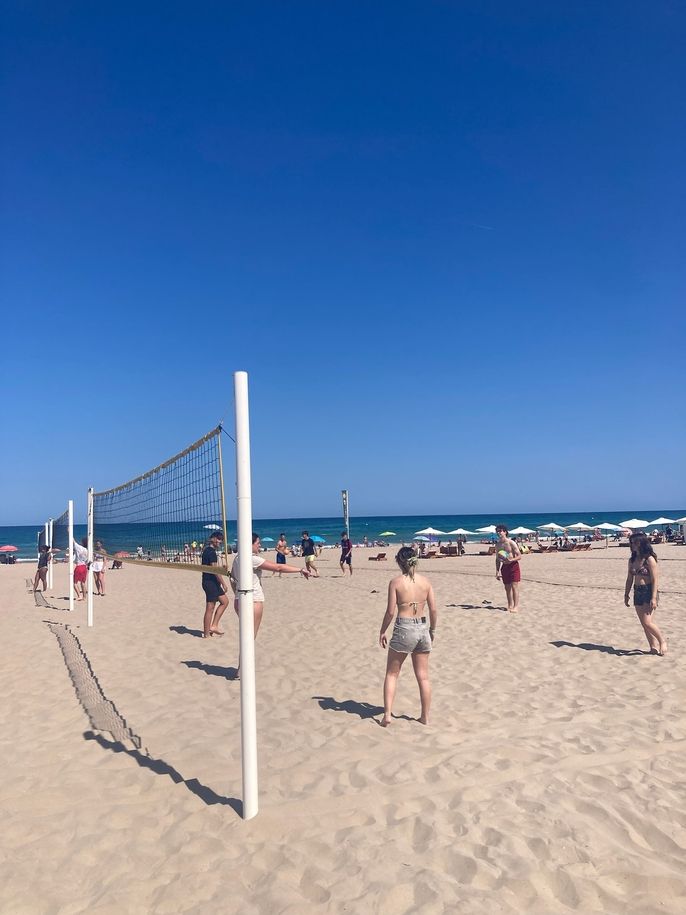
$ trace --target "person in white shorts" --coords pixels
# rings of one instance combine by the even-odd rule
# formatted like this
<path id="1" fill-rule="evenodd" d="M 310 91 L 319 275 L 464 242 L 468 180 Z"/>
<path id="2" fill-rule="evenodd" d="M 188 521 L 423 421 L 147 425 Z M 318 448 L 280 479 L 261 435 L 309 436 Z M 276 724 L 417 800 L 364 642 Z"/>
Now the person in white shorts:
<path id="1" fill-rule="evenodd" d="M 301 574 L 307 579 L 310 574 L 306 569 L 282 563 L 278 564 L 267 560 L 260 554 L 261 544 L 259 535 L 253 533 L 252 538 L 253 589 L 254 607 L 254 634 L 256 639 L 259 630 L 263 614 L 264 604 L 264 594 L 262 586 L 261 577 L 263 571 L 269 571 L 282 573 Z M 236 596 L 239 579 L 239 560 L 237 556 L 233 564 L 230 576 L 231 587 Z M 234 608 L 237 616 L 239 612 L 239 603 L 237 597 L 234 602 Z M 240 671 L 240 659 L 237 670 Z"/>

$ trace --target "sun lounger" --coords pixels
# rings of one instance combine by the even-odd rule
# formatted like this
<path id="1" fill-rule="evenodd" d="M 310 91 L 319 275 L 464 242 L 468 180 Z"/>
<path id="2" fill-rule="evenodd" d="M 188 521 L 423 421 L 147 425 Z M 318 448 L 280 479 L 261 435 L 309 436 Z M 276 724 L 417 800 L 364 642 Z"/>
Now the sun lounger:
<path id="1" fill-rule="evenodd" d="M 375 556 L 370 556 L 368 557 L 369 561 L 381 561 L 386 559 L 386 553 L 380 553 Z"/>
<path id="2" fill-rule="evenodd" d="M 479 551 L 478 555 L 482 555 L 487 556 L 495 555 L 496 550 L 496 546 L 490 546 L 488 550 L 486 551 Z"/>

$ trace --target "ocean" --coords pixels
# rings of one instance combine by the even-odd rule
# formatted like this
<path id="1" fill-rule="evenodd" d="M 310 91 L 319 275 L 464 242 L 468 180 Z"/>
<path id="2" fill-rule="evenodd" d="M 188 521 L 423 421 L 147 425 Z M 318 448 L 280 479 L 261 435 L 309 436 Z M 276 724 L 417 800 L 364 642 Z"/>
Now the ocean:
<path id="1" fill-rule="evenodd" d="M 399 515 L 352 517 L 350 521 L 351 537 L 354 543 L 362 543 L 365 535 L 369 542 L 382 539 L 393 544 L 410 541 L 417 531 L 429 527 L 448 532 L 459 527 L 470 530 L 504 522 L 511 529 L 518 526 L 534 529 L 553 520 L 565 527 L 581 520 L 591 526 L 605 522 L 615 523 L 635 517 L 649 521 L 657 517 L 680 518 L 686 515 L 686 509 L 665 509 L 661 508 L 610 512 L 539 513 L 464 515 Z M 329 545 L 339 541 L 343 526 L 342 517 L 316 518 L 255 519 L 253 528 L 262 538 L 271 537 L 276 542 L 281 532 L 285 532 L 288 544 L 299 542 L 303 529 L 322 537 Z M 137 524 L 121 525 L 113 526 L 109 539 L 106 531 L 96 531 L 108 551 L 123 550 L 134 552 L 139 543 L 146 550 L 160 542 L 160 532 L 155 525 Z M 0 546 L 7 544 L 18 547 L 15 557 L 23 559 L 35 559 L 37 551 L 37 536 L 40 524 L 20 526 L 0 526 Z M 208 533 L 200 521 L 195 525 L 183 524 L 183 539 L 202 542 Z M 78 540 L 86 535 L 86 524 L 76 524 L 75 536 Z M 231 520 L 228 524 L 229 541 L 234 541 L 236 534 L 236 522 Z M 393 536 L 379 537 L 385 531 L 393 531 Z M 171 538 L 173 525 L 167 525 L 166 530 Z M 479 540 L 479 536 L 467 539 Z"/>

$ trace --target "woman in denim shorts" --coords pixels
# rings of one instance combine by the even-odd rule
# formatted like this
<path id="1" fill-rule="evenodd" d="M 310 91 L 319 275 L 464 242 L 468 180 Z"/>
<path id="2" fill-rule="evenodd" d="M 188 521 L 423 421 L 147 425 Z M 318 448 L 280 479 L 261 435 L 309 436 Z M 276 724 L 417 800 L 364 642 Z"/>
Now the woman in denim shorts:
<path id="1" fill-rule="evenodd" d="M 433 589 L 426 577 L 416 574 L 417 556 L 412 547 L 404 547 L 396 554 L 396 561 L 402 573 L 389 582 L 387 608 L 380 628 L 379 643 L 382 648 L 389 647 L 384 685 L 384 715 L 380 725 L 386 727 L 391 723 L 392 709 L 400 670 L 408 654 L 412 654 L 412 664 L 419 688 L 421 705 L 420 723 L 428 724 L 431 699 L 431 688 L 428 676 L 429 656 L 434 638 L 437 621 L 437 614 Z M 390 642 L 384 634 L 398 610 Z M 429 614 L 427 619 L 426 610 L 428 605 Z"/>

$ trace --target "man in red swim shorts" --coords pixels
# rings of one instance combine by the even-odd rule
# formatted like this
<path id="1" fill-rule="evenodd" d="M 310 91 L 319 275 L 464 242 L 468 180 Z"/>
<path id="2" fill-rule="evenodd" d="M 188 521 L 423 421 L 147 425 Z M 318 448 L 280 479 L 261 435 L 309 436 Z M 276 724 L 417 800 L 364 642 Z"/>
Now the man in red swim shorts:
<path id="1" fill-rule="evenodd" d="M 516 613 L 519 609 L 519 584 L 521 580 L 521 570 L 519 564 L 519 560 L 522 554 L 514 541 L 509 538 L 506 526 L 501 524 L 496 526 L 496 532 L 499 538 L 497 545 L 496 558 L 496 579 L 502 579 L 506 593 L 509 613 Z"/>

